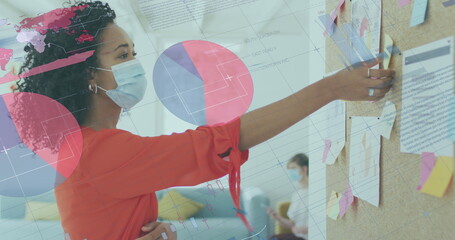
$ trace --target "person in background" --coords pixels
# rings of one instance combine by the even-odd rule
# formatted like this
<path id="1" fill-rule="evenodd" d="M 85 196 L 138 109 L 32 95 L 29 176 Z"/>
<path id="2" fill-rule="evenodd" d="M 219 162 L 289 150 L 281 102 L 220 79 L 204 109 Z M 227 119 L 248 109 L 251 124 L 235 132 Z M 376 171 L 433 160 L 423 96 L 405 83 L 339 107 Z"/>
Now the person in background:
<path id="1" fill-rule="evenodd" d="M 272 236 L 270 240 L 297 240 L 308 239 L 307 235 L 308 233 L 308 179 L 309 159 L 305 154 L 299 153 L 290 159 L 287 166 L 288 170 L 288 174 L 291 180 L 297 182 L 299 186 L 297 191 L 293 193 L 291 203 L 287 213 L 289 220 L 281 216 L 273 209 L 269 208 L 267 212 L 271 217 L 279 222 L 283 226 L 293 231 L 289 234 L 280 234 Z"/>

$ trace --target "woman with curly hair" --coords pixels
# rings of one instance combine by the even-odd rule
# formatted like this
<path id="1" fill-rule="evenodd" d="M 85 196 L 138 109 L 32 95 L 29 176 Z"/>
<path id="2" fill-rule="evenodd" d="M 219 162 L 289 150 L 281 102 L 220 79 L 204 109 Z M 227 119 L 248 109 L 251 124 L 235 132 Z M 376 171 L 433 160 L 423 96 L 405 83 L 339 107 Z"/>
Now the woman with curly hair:
<path id="1" fill-rule="evenodd" d="M 30 92 L 45 95 L 59 102 L 71 112 L 81 127 L 84 142 L 80 162 L 70 177 L 55 189 L 57 201 L 64 231 L 72 240 L 131 239 L 158 239 L 163 238 L 176 239 L 176 234 L 169 230 L 169 225 L 156 222 L 158 206 L 155 191 L 176 186 L 187 186 L 199 184 L 229 174 L 230 189 L 234 204 L 239 209 L 240 166 L 248 160 L 248 149 L 278 134 L 335 99 L 371 101 L 381 99 L 392 86 L 393 70 L 371 70 L 366 66 L 343 70 L 332 76 L 323 79 L 279 101 L 250 112 L 231 122 L 215 126 L 204 126 L 178 134 L 154 137 L 142 137 L 116 128 L 122 109 L 130 109 L 142 99 L 147 84 L 142 66 L 135 56 L 134 44 L 125 31 L 115 23 L 115 13 L 108 4 L 97 1 L 93 2 L 82 2 L 73 7 L 74 16 L 70 18 L 71 24 L 64 28 L 53 28 L 45 31 L 45 49 L 39 52 L 31 43 L 26 46 L 27 57 L 22 72 L 85 51 L 94 50 L 93 55 L 83 62 L 22 79 L 18 86 L 19 92 Z M 240 214 L 240 218 L 248 225 L 244 216 Z"/>

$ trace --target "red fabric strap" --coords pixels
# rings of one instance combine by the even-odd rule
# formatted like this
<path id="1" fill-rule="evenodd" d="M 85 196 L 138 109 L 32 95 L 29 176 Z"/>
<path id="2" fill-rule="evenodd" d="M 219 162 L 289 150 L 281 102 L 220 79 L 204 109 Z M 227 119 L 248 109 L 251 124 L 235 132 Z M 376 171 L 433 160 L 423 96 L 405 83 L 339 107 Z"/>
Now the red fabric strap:
<path id="1" fill-rule="evenodd" d="M 232 199 L 235 206 L 237 210 L 236 216 L 239 217 L 244 224 L 250 232 L 254 232 L 253 228 L 242 212 L 244 212 L 240 207 L 240 196 L 241 188 L 240 186 L 241 180 L 240 176 L 241 154 L 238 148 L 233 148 L 230 153 L 229 159 L 231 164 L 229 168 L 229 186 Z"/>

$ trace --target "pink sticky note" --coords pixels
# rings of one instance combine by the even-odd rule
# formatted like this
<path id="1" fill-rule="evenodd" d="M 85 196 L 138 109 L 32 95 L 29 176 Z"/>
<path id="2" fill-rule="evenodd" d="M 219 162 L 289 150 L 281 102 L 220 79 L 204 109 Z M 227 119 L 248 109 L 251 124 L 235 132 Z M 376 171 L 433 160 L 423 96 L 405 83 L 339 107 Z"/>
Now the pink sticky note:
<path id="1" fill-rule="evenodd" d="M 331 140 L 327 139 L 325 141 L 324 139 L 325 146 L 323 154 L 322 161 L 324 163 L 326 163 L 327 157 L 331 147 L 331 142 L 332 144 Z"/>
<path id="2" fill-rule="evenodd" d="M 427 152 L 423 152 L 421 156 L 421 169 L 420 180 L 420 184 L 417 188 L 417 190 L 421 190 L 422 186 L 423 187 L 427 180 L 430 174 L 431 173 L 436 162 L 436 158 L 434 154 L 435 153 Z"/>
<path id="3" fill-rule="evenodd" d="M 332 11 L 331 16 L 331 18 L 334 22 L 337 17 L 337 14 L 340 9 L 344 6 L 345 0 L 339 0 L 339 3 L 337 7 Z"/>
<path id="4" fill-rule="evenodd" d="M 345 0 L 339 0 L 339 3 L 337 7 L 332 11 L 330 15 L 331 19 L 331 21 L 329 25 L 329 28 L 327 29 L 331 29 L 337 18 L 338 17 L 337 14 L 344 6 L 345 2 Z M 324 35 L 326 35 L 328 34 L 326 30 L 324 33 Z"/>
<path id="5" fill-rule="evenodd" d="M 351 187 L 349 184 L 348 186 L 344 192 L 339 202 L 340 214 L 340 218 L 342 218 L 345 214 L 347 210 L 352 204 L 354 200 L 354 196 L 353 196 Z"/>
<path id="6" fill-rule="evenodd" d="M 411 0 L 398 0 L 398 4 L 400 8 L 407 5 L 411 3 Z"/>
<path id="7" fill-rule="evenodd" d="M 367 30 L 369 26 L 369 22 L 367 18 L 363 18 L 361 23 L 360 30 L 360 37 L 363 37 L 364 35 L 365 30 Z"/>
<path id="8" fill-rule="evenodd" d="M 339 0 L 339 5 L 337 7 L 338 10 L 342 9 L 344 7 L 345 1 L 346 0 Z"/>

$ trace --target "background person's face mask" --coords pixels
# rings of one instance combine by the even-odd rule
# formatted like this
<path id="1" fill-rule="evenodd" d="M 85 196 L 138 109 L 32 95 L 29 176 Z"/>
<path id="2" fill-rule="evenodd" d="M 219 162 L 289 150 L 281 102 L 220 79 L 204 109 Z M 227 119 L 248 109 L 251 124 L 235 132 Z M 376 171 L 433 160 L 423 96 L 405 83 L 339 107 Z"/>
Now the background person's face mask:
<path id="1" fill-rule="evenodd" d="M 113 72 L 114 78 L 117 84 L 117 88 L 109 90 L 107 90 L 101 87 L 97 86 L 100 89 L 106 92 L 106 95 L 119 106 L 124 109 L 128 110 L 130 109 L 143 99 L 147 85 L 147 81 L 145 77 L 145 72 L 139 60 L 135 59 L 118 64 L 111 67 L 112 70 L 99 68 L 95 68 L 101 70 Z"/>
<path id="2" fill-rule="evenodd" d="M 290 168 L 292 169 L 287 169 L 288 173 L 289 176 L 292 181 L 300 181 L 302 177 L 301 177 L 300 173 L 299 175 L 300 170 L 296 168 Z"/>

